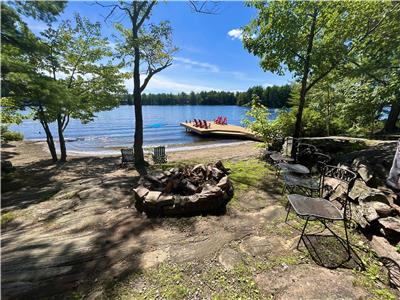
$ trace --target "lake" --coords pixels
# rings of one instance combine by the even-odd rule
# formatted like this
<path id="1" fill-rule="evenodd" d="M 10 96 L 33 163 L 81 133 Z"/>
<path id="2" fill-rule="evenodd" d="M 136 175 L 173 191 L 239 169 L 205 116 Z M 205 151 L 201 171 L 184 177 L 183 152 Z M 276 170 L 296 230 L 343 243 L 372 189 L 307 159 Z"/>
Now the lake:
<path id="1" fill-rule="evenodd" d="M 228 117 L 228 124 L 240 125 L 248 108 L 237 106 L 188 106 L 143 106 L 144 130 L 144 143 L 145 147 L 152 147 L 158 145 L 164 145 L 170 148 L 175 148 L 184 146 L 190 144 L 200 145 L 204 143 L 210 144 L 239 142 L 237 140 L 229 139 L 202 138 L 193 134 L 186 133 L 184 128 L 178 124 L 187 120 L 198 119 L 214 120 L 217 116 L 222 115 Z M 87 124 L 83 124 L 78 120 L 71 119 L 65 133 L 67 148 L 71 153 L 103 152 L 104 153 L 116 153 L 116 149 L 123 147 L 132 147 L 133 143 L 134 125 L 134 106 L 123 105 L 109 111 L 99 112 L 93 122 Z M 26 140 L 45 140 L 45 134 L 43 129 L 38 121 L 30 120 L 25 120 L 22 124 L 11 126 L 11 130 L 19 131 L 23 133 Z M 51 123 L 51 128 L 55 138 L 57 138 L 57 132 L 55 123 Z M 271 113 L 271 118 L 275 118 L 276 112 Z"/>

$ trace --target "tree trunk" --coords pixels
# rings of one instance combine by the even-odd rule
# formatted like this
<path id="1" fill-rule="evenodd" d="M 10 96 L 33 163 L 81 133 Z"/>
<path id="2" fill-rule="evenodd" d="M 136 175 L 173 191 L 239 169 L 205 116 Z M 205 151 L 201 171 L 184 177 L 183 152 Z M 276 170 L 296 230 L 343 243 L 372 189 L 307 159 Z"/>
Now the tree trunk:
<path id="1" fill-rule="evenodd" d="M 52 157 L 53 162 L 57 162 L 58 159 L 55 146 L 53 137 L 50 129 L 48 125 L 47 120 L 44 113 L 43 108 L 41 103 L 39 101 L 39 119 L 42 126 L 46 134 L 46 140 L 50 153 Z"/>
<path id="2" fill-rule="evenodd" d="M 397 130 L 396 123 L 399 117 L 400 111 L 400 99 L 398 99 L 396 101 L 392 103 L 391 108 L 389 113 L 388 118 L 385 124 L 384 128 L 384 132 L 393 132 Z M 400 98 L 400 94 L 399 97 Z"/>
<path id="3" fill-rule="evenodd" d="M 143 149 L 143 120 L 142 111 L 141 94 L 140 71 L 140 52 L 139 47 L 134 47 L 134 67 L 133 74 L 134 88 L 133 95 L 134 99 L 135 121 L 134 147 L 135 165 L 139 166 L 143 166 L 145 163 Z M 133 28 L 133 39 L 137 41 L 138 35 L 137 29 Z"/>
<path id="4" fill-rule="evenodd" d="M 65 141 L 63 133 L 63 126 L 62 117 L 60 113 L 57 117 L 58 134 L 59 138 L 60 150 L 61 154 L 60 161 L 62 162 L 66 162 L 67 155 Z"/>
<path id="5" fill-rule="evenodd" d="M 310 70 L 310 61 L 315 33 L 316 22 L 318 10 L 315 7 L 312 17 L 313 17 L 310 30 L 310 33 L 308 37 L 308 43 L 307 50 L 305 58 L 301 84 L 300 99 L 298 110 L 296 116 L 296 120 L 294 132 L 293 136 L 294 140 L 298 139 L 300 135 L 302 116 L 305 104 L 305 100 L 307 92 L 307 83 Z"/>

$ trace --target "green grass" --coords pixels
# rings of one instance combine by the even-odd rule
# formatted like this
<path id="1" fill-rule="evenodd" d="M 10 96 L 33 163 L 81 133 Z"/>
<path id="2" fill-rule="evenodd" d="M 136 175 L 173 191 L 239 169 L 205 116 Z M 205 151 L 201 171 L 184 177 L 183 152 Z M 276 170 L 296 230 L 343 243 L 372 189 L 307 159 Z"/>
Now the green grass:
<path id="1" fill-rule="evenodd" d="M 219 300 L 222 299 L 262 299 L 262 296 L 258 287 L 253 278 L 253 274 L 251 268 L 243 263 L 236 266 L 233 270 L 229 271 L 222 270 L 221 268 L 213 267 L 203 274 L 202 279 L 212 291 L 211 299 Z"/>
<path id="2" fill-rule="evenodd" d="M 176 265 L 168 264 L 162 264 L 154 268 L 139 273 L 135 273 L 131 278 L 120 283 L 113 287 L 111 291 L 109 291 L 108 299 L 118 299 L 122 300 L 129 299 L 154 299 L 162 297 L 163 299 L 174 300 L 185 299 L 193 289 L 187 277 L 185 276 L 182 268 Z M 133 286 L 134 283 L 141 280 L 147 283 L 142 290 L 139 290 Z"/>
<path id="3" fill-rule="evenodd" d="M 389 284 L 386 270 L 378 260 L 372 253 L 371 251 L 366 251 L 368 252 L 362 254 L 361 258 L 365 266 L 365 270 L 361 271 L 357 270 L 353 270 L 356 276 L 356 278 L 353 282 L 354 285 L 363 287 L 372 295 L 371 299 L 376 300 L 394 300 L 398 298 L 390 289 L 383 287 Z"/>
<path id="4" fill-rule="evenodd" d="M 16 217 L 15 213 L 11 212 L 7 212 L 1 215 L 1 225 L 2 227 L 6 225 L 15 219 Z"/>
<path id="5" fill-rule="evenodd" d="M 235 205 L 240 197 L 249 189 L 253 188 L 260 189 L 264 189 L 264 185 L 266 178 L 273 179 L 273 172 L 271 167 L 267 166 L 265 162 L 257 159 L 251 159 L 235 162 L 229 161 L 224 163 L 225 167 L 229 168 L 231 171 L 229 178 L 233 183 L 234 187 L 234 196 L 228 205 Z"/>

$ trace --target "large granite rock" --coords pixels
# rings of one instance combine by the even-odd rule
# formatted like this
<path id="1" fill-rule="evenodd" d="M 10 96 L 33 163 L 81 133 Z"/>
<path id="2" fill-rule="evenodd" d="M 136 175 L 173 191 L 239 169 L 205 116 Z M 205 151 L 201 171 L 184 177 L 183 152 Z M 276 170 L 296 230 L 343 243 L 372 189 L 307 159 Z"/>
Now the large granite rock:
<path id="1" fill-rule="evenodd" d="M 400 218 L 394 217 L 388 217 L 386 218 L 382 218 L 378 220 L 379 223 L 381 227 L 381 233 L 389 240 L 394 243 L 400 242 Z"/>

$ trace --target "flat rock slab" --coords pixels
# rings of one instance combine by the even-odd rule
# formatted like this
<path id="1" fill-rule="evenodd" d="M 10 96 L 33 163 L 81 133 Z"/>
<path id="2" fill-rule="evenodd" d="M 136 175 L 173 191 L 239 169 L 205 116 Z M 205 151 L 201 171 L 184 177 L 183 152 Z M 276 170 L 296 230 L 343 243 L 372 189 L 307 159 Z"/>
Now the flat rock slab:
<path id="1" fill-rule="evenodd" d="M 255 279 L 258 285 L 266 294 L 271 296 L 275 299 L 283 300 L 304 299 L 304 300 L 315 299 L 327 300 L 345 299 L 351 300 L 356 299 L 367 299 L 368 295 L 362 288 L 353 285 L 354 276 L 351 270 L 332 270 L 314 265 L 305 264 L 301 265 L 289 266 L 285 271 L 280 267 L 257 275 Z"/>
<path id="2" fill-rule="evenodd" d="M 226 248 L 221 251 L 221 252 L 218 257 L 218 259 L 219 263 L 223 266 L 225 270 L 231 270 L 235 268 L 238 265 L 244 262 L 243 261 L 241 254 L 237 251 L 231 248 Z"/>
<path id="3" fill-rule="evenodd" d="M 267 257 L 279 255 L 285 247 L 285 244 L 282 238 L 278 237 L 270 236 L 252 236 L 242 241 L 240 245 L 240 250 L 254 257 Z"/>

